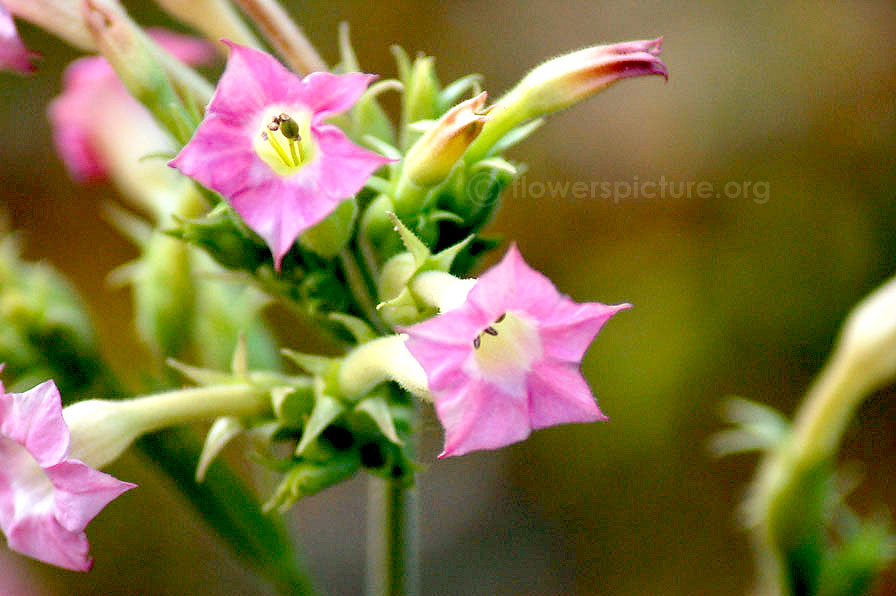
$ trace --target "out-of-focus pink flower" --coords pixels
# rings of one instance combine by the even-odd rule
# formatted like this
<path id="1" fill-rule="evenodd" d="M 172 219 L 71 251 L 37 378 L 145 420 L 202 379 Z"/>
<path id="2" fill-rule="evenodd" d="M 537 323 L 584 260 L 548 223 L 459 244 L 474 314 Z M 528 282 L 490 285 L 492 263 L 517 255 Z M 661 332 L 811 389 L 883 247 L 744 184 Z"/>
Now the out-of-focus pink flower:
<path id="1" fill-rule="evenodd" d="M 36 55 L 27 49 L 22 42 L 19 36 L 12 17 L 7 8 L 0 2 L 0 69 L 11 70 L 24 73 L 33 72 L 34 68 L 31 60 Z"/>
<path id="2" fill-rule="evenodd" d="M 403 330 L 408 336 L 406 347 L 426 372 L 436 411 L 446 433 L 445 445 L 441 457 L 463 454 L 474 450 L 498 448 L 525 439 L 533 430 L 559 424 L 605 420 L 579 368 L 583 355 L 604 323 L 629 304 L 610 306 L 598 303 L 577 303 L 558 292 L 550 280 L 525 264 L 516 246 L 511 246 L 502 261 L 479 278 L 460 306 Z"/>
<path id="3" fill-rule="evenodd" d="M 93 56 L 76 59 L 65 71 L 63 93 L 51 102 L 49 109 L 56 147 L 73 179 L 80 183 L 103 180 L 113 170 L 138 163 L 140 157 L 151 153 L 174 149 L 171 142 L 145 109 L 130 96 L 104 57 Z M 149 33 L 161 46 L 189 65 L 209 62 L 215 55 L 214 48 L 207 42 L 156 28 Z"/>
<path id="4" fill-rule="evenodd" d="M 53 565 L 77 571 L 88 571 L 92 564 L 85 527 L 108 503 L 135 486 L 93 469 L 69 454 L 70 432 L 64 420 L 59 392 L 52 381 L 47 381 L 22 394 L 7 394 L 0 383 L 0 511 L 0 526 L 11 549 Z"/>
<path id="5" fill-rule="evenodd" d="M 250 227 L 263 238 L 272 251 L 277 269 L 299 234 L 323 219 L 343 200 L 357 194 L 373 172 L 390 160 L 355 145 L 335 126 L 324 124 L 325 119 L 348 109 L 355 103 L 375 76 L 361 73 L 339 75 L 315 71 L 301 80 L 266 53 L 226 41 L 231 50 L 226 68 L 202 122 L 191 140 L 170 165 L 224 196 Z"/>

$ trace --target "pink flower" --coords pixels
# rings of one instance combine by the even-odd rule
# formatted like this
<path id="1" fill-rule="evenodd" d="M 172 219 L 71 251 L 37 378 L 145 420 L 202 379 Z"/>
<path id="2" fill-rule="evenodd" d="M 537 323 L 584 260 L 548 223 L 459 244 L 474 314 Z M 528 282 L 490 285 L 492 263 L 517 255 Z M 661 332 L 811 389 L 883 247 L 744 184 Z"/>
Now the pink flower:
<path id="1" fill-rule="evenodd" d="M 81 184 L 105 179 L 111 170 L 123 165 L 116 161 L 137 163 L 140 157 L 153 152 L 173 149 L 171 142 L 145 109 L 130 96 L 104 57 L 94 56 L 77 59 L 65 71 L 63 93 L 50 104 L 49 115 L 53 128 L 55 145 L 73 179 Z M 158 29 L 149 31 L 154 40 L 185 63 L 198 64 L 209 62 L 214 57 L 214 48 L 206 41 Z"/>
<path id="2" fill-rule="evenodd" d="M 344 111 L 355 103 L 375 76 L 359 73 L 339 75 L 315 71 L 301 80 L 266 53 L 226 41 L 231 49 L 225 72 L 220 80 L 205 117 L 192 138 L 170 165 L 224 196 L 250 227 L 263 238 L 272 251 L 277 269 L 299 234 L 323 219 L 343 200 L 357 194 L 373 172 L 390 160 L 354 145 L 336 126 L 324 124 L 326 118 Z"/>
<path id="3" fill-rule="evenodd" d="M 135 486 L 93 469 L 69 455 L 70 431 L 63 418 L 60 395 L 53 381 L 48 381 L 22 394 L 7 394 L 0 383 L 0 511 L 0 528 L 6 536 L 10 549 L 57 566 L 78 571 L 88 571 L 92 564 L 84 528 L 108 503 Z"/>
<path id="4" fill-rule="evenodd" d="M 0 70 L 12 70 L 25 73 L 35 70 L 31 59 L 36 55 L 24 46 L 18 34 L 12 17 L 8 10 L 0 2 Z"/>
<path id="5" fill-rule="evenodd" d="M 409 337 L 406 342 L 408 350 L 426 371 L 437 414 L 447 434 L 442 457 L 483 449 L 494 449 L 525 439 L 533 430 L 559 424 L 605 420 L 579 368 L 585 351 L 606 321 L 630 304 L 611 306 L 598 303 L 576 303 L 558 292 L 550 280 L 527 265 L 513 244 L 501 262 L 480 277 L 459 307 L 403 330 Z"/>

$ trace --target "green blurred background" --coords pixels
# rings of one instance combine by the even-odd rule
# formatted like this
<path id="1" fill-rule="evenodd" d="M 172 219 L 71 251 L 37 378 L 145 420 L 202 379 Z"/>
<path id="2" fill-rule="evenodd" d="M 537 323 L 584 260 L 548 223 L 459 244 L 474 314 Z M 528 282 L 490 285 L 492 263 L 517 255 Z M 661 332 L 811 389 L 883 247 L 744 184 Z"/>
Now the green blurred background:
<path id="1" fill-rule="evenodd" d="M 727 396 L 738 395 L 770 403 L 790 415 L 827 355 L 841 320 L 856 301 L 896 270 L 896 8 L 892 2 L 537 2 L 380 2 L 287 3 L 326 59 L 336 62 L 336 25 L 348 20 L 363 69 L 393 77 L 390 43 L 434 55 L 442 81 L 479 71 L 494 98 L 544 58 L 586 45 L 665 35 L 664 56 L 671 78 L 627 81 L 552 120 L 510 155 L 529 164 L 524 180 L 506 192 L 504 206 L 492 229 L 517 241 L 528 261 L 576 299 L 635 305 L 608 324 L 588 354 L 583 367 L 610 423 L 548 429 L 509 449 L 435 462 L 442 435 L 428 412 L 420 478 L 424 593 L 452 595 L 641 594 L 746 594 L 755 574 L 746 534 L 739 529 L 735 511 L 757 460 L 749 455 L 715 461 L 706 451 L 707 438 L 722 427 L 719 408 Z M 87 298 L 108 355 L 122 374 L 142 356 L 132 336 L 128 291 L 110 289 L 103 277 L 135 252 L 101 217 L 99 205 L 116 199 L 111 186 L 75 187 L 52 150 L 45 110 L 74 51 L 26 24 L 19 24 L 28 46 L 45 54 L 38 74 L 26 79 L 0 74 L 0 202 L 23 237 L 26 257 L 48 261 L 69 275 Z M 0 549 L 0 573 L 10 594 L 271 594 L 267 584 L 242 566 L 195 518 L 179 493 L 132 454 L 111 470 L 142 487 L 112 504 L 89 528 L 96 568 L 86 576 L 59 571 Z M 321 587 L 331 594 L 358 594 L 362 587 L 365 483 L 361 478 L 298 504 L 287 516 Z M 891 388 L 868 399 L 848 434 L 843 460 L 860 463 L 864 480 L 851 502 L 865 514 L 896 503 L 896 395 Z M 546 184 L 618 182 L 620 190 L 663 179 L 674 185 L 706 181 L 714 188 L 709 198 L 575 196 L 546 190 Z M 145 2 L 127 3 L 145 24 L 168 22 Z M 893 574 L 876 589 L 879 595 L 896 593 Z"/>

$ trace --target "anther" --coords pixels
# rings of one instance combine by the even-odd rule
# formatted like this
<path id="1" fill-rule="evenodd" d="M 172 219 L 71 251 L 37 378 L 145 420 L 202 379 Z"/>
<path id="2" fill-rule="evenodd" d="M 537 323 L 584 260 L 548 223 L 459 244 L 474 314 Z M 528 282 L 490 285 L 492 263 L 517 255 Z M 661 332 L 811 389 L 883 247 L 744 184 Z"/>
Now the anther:
<path id="1" fill-rule="evenodd" d="M 268 130 L 273 131 L 277 131 L 280 127 L 280 123 L 275 120 L 267 124 L 267 126 Z"/>
<path id="2" fill-rule="evenodd" d="M 490 326 L 483 329 L 484 333 L 494 336 L 498 336 L 498 331 L 492 327 Z"/>
<path id="3" fill-rule="evenodd" d="M 473 341 L 473 345 L 475 349 L 479 349 L 479 348 L 481 344 L 481 336 L 477 336 Z"/>
<path id="4" fill-rule="evenodd" d="M 495 323 L 499 323 L 503 321 L 505 319 L 506 315 L 506 313 L 502 313 L 496 320 Z"/>
<path id="5" fill-rule="evenodd" d="M 293 140 L 300 140 L 299 127 L 296 122 L 288 117 L 288 116 L 284 119 L 285 114 L 281 116 L 280 126 L 279 124 L 281 134 L 288 139 Z"/>

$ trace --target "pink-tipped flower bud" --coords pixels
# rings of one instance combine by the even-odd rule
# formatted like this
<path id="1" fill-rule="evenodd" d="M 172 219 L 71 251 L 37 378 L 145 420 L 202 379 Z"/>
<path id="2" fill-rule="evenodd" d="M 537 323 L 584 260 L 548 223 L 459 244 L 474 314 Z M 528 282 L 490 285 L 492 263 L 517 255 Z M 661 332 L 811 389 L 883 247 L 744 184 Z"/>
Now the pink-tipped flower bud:
<path id="1" fill-rule="evenodd" d="M 488 119 L 482 109 L 487 98 L 487 93 L 483 92 L 477 96 L 455 106 L 447 112 L 412 146 L 407 155 L 404 168 L 405 175 L 418 186 L 425 187 L 435 186 L 447 178 L 451 170 L 470 145 L 479 135 Z"/>
<path id="2" fill-rule="evenodd" d="M 660 58 L 662 38 L 591 47 L 551 59 L 530 71 L 518 84 L 495 104 L 491 120 L 465 157 L 468 163 L 481 159 L 494 144 L 511 130 L 528 120 L 562 110 L 593 95 L 616 82 L 633 77 L 652 75 L 661 75 L 668 80 L 668 70 Z"/>
<path id="3" fill-rule="evenodd" d="M 650 75 L 661 75 L 668 79 L 668 69 L 658 57 L 661 51 L 662 37 L 654 40 L 637 41 L 591 47 L 552 59 L 530 71 L 507 97 L 516 96 L 531 118 L 561 110 L 585 99 L 618 81 L 632 77 Z"/>

